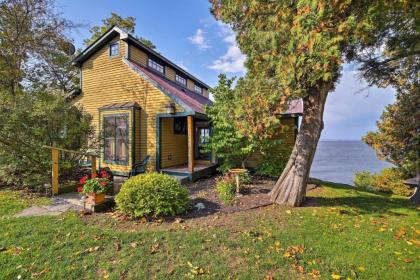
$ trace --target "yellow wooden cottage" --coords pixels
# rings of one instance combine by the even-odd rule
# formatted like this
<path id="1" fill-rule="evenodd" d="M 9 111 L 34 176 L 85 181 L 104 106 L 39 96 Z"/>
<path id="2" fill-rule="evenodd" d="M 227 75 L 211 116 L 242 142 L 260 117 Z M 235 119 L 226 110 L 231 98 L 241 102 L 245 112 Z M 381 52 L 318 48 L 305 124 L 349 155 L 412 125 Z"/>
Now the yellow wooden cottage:
<path id="1" fill-rule="evenodd" d="M 92 115 L 94 125 L 103 142 L 99 162 L 99 167 L 109 167 L 114 174 L 127 176 L 133 164 L 150 155 L 149 169 L 165 172 L 174 175 L 185 176 L 192 180 L 214 171 L 216 167 L 216 159 L 214 155 L 202 152 L 201 145 L 205 144 L 210 133 L 210 125 L 204 111 L 206 105 L 212 105 L 208 92 L 209 86 L 157 52 L 147 47 L 130 34 L 117 27 L 112 27 L 75 58 L 74 63 L 80 70 L 80 89 L 72 92 L 70 96 L 73 103 Z M 291 125 L 290 137 L 294 142 L 296 117 L 290 111 L 288 114 Z M 295 108 L 296 113 L 302 108 Z"/>

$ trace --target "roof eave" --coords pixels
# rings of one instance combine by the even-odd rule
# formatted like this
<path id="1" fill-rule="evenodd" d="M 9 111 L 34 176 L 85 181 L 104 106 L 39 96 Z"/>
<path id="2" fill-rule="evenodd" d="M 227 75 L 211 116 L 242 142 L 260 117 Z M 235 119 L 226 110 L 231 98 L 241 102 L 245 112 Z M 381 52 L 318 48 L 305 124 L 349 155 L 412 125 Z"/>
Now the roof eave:
<path id="1" fill-rule="evenodd" d="M 212 88 L 207 84 L 196 77 L 190 73 L 186 71 L 163 56 L 159 53 L 152 49 L 151 49 L 145 45 L 136 38 L 130 34 L 128 34 L 128 37 L 122 40 L 130 42 L 134 44 L 138 47 L 151 53 L 172 67 L 176 69 L 176 70 L 189 77 L 201 84 L 208 89 Z"/>

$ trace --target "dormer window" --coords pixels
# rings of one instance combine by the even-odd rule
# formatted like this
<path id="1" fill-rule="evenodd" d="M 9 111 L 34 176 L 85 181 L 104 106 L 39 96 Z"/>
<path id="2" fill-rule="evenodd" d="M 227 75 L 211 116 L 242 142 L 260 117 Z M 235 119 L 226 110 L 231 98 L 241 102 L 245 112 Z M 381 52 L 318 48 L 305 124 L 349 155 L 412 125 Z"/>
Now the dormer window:
<path id="1" fill-rule="evenodd" d="M 164 74 L 164 67 L 160 64 L 153 60 L 149 58 L 148 61 L 148 66 L 153 69 L 159 72 L 160 73 Z"/>
<path id="2" fill-rule="evenodd" d="M 177 83 L 182 84 L 180 85 L 186 86 L 187 82 L 186 79 L 178 75 L 176 75 L 175 79 Z"/>
<path id="3" fill-rule="evenodd" d="M 119 55 L 119 44 L 120 43 L 116 42 L 109 45 L 109 56 L 111 57 Z"/>
<path id="4" fill-rule="evenodd" d="M 202 94 L 202 88 L 200 86 L 196 85 L 194 87 L 194 91 L 197 93 Z"/>

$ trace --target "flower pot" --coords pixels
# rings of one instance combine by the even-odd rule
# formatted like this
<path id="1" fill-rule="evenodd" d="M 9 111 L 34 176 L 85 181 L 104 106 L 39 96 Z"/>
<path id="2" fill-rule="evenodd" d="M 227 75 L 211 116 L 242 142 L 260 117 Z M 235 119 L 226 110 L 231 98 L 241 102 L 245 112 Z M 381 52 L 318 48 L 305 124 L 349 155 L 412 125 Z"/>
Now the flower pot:
<path id="1" fill-rule="evenodd" d="M 87 193 L 87 203 L 92 205 L 96 205 L 104 202 L 105 200 L 105 193 L 97 193 L 91 192 L 93 193 Z"/>

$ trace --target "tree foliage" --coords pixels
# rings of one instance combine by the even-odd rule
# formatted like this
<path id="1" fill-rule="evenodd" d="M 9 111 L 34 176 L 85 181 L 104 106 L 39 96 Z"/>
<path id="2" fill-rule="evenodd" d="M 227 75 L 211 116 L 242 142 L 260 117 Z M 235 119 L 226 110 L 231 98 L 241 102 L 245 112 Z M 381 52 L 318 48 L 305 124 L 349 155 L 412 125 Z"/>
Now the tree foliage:
<path id="1" fill-rule="evenodd" d="M 220 168 L 222 171 L 226 171 L 231 168 L 240 166 L 244 167 L 246 160 L 256 148 L 255 143 L 251 142 L 235 125 L 235 123 L 237 116 L 236 112 L 237 104 L 240 104 L 240 98 L 234 91 L 232 87 L 234 82 L 235 78 L 228 79 L 223 73 L 219 77 L 218 85 L 211 90 L 214 99 L 214 103 L 212 106 L 206 107 L 206 113 L 211 121 L 213 126 L 212 129 L 212 135 L 210 139 L 209 149 L 213 149 L 219 158 L 223 159 L 223 163 Z"/>
<path id="2" fill-rule="evenodd" d="M 107 30 L 113 26 L 117 26 L 130 33 L 134 34 L 135 32 L 136 18 L 131 16 L 124 18 L 119 15 L 115 13 L 111 13 L 111 16 L 102 20 L 102 25 L 98 25 L 91 28 L 90 31 L 92 35 L 90 39 L 84 40 L 84 44 L 87 46 L 91 44 L 107 31 Z M 155 49 L 156 47 L 153 42 L 145 38 L 141 37 L 136 38 L 150 49 Z"/>
<path id="3" fill-rule="evenodd" d="M 90 124 L 90 116 L 70 105 L 65 99 L 66 92 L 74 86 L 73 79 L 77 73 L 71 66 L 71 57 L 68 53 L 69 44 L 71 40 L 64 35 L 74 25 L 55 13 L 54 3 L 49 0 L 5 0 L 0 2 L 0 136 L 0 181 L 21 186 L 37 186 L 48 181 L 50 170 L 50 151 L 41 147 L 45 145 L 53 145 L 73 149 L 86 149 L 92 144 L 93 130 Z M 67 157 L 68 161 L 63 161 L 60 168 L 64 170 L 66 162 L 71 167 L 78 159 Z"/>
<path id="4" fill-rule="evenodd" d="M 397 88 L 397 97 L 395 103 L 387 106 L 382 114 L 380 119 L 377 123 L 378 130 L 374 132 L 370 132 L 362 139 L 369 145 L 375 149 L 379 157 L 391 162 L 397 166 L 402 168 L 409 174 L 413 176 L 420 170 L 420 92 L 417 84 L 407 84 L 407 83 Z"/>
<path id="5" fill-rule="evenodd" d="M 2 0 L 0 4 L 0 87 L 7 89 L 12 95 L 21 87 L 33 90 L 41 90 L 45 89 L 66 92 L 72 89 L 77 79 L 77 70 L 71 66 L 72 57 L 67 53 L 72 40 L 66 36 L 66 31 L 75 25 L 69 21 L 62 18 L 54 12 L 54 2 L 50 0 Z"/>
<path id="6" fill-rule="evenodd" d="M 272 1 L 238 0 L 211 0 L 213 13 L 216 18 L 230 24 L 236 34 L 236 39 L 240 49 L 246 56 L 247 76 L 243 94 L 246 106 L 242 106 L 243 110 L 242 114 L 250 120 L 249 125 L 242 127 L 246 135 L 255 134 L 255 130 L 270 131 L 275 125 L 277 115 L 286 109 L 290 100 L 301 97 L 305 106 L 301 125 L 294 149 L 288 163 L 271 193 L 271 199 L 278 203 L 285 203 L 296 206 L 301 205 L 305 197 L 307 180 L 314 155 L 323 126 L 323 113 L 327 95 L 334 87 L 340 76 L 342 64 L 346 61 L 362 62 L 362 74 L 372 83 L 380 83 L 380 75 L 370 75 L 374 69 L 382 70 L 377 64 L 390 66 L 383 57 L 381 46 L 394 63 L 402 63 L 404 58 L 409 58 L 418 51 L 412 48 L 407 52 L 394 51 L 403 48 L 401 43 L 398 48 L 396 42 L 404 42 L 408 46 L 415 46 L 415 40 L 418 34 L 412 10 L 417 5 L 412 1 L 363 1 L 339 0 L 331 1 L 295 0 Z M 390 67 L 386 69 L 391 77 L 399 67 Z M 399 20 L 403 19 L 409 31 L 398 33 L 404 27 Z M 374 63 L 376 67 L 368 67 L 369 61 Z M 379 56 L 373 57 L 379 51 Z"/>

